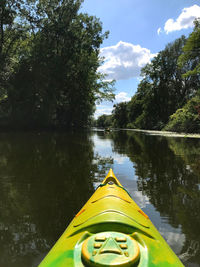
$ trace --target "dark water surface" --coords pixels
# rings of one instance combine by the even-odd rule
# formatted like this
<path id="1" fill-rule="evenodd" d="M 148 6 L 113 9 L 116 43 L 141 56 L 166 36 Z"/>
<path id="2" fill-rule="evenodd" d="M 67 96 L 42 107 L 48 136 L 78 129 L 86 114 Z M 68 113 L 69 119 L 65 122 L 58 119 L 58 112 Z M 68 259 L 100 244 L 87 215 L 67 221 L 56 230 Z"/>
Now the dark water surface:
<path id="1" fill-rule="evenodd" d="M 85 203 L 105 176 L 111 166 L 116 175 L 129 192 L 138 205 L 148 214 L 151 220 L 177 255 L 181 258 L 186 266 L 200 266 L 200 139 L 194 139 L 151 136 L 143 133 L 135 133 L 131 131 L 118 131 L 105 134 L 102 130 L 82 133 L 19 133 L 0 134 L 0 267 L 36 267 L 64 230 L 74 216 Z"/>

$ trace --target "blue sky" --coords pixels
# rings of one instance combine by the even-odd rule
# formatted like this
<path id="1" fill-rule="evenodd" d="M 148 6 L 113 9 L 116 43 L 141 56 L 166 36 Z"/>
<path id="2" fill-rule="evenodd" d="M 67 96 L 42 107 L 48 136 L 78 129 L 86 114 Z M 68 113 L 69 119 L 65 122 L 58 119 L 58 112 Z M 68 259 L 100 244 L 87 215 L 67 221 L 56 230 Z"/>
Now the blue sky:
<path id="1" fill-rule="evenodd" d="M 140 71 L 141 67 L 148 63 L 159 51 L 163 50 L 168 43 L 173 41 L 178 38 L 183 34 L 187 36 L 193 30 L 193 19 L 200 16 L 200 1 L 192 0 L 103 0 L 85 0 L 81 11 L 97 17 L 102 21 L 104 31 L 110 30 L 109 37 L 104 42 L 101 48 L 101 56 L 105 56 L 105 64 L 99 70 L 104 73 L 108 73 L 108 78 L 116 80 L 115 89 L 116 98 L 115 103 L 123 101 L 128 101 L 135 94 L 140 78 Z M 104 114 L 111 114 L 113 103 L 103 102 L 96 108 L 95 117 Z"/>

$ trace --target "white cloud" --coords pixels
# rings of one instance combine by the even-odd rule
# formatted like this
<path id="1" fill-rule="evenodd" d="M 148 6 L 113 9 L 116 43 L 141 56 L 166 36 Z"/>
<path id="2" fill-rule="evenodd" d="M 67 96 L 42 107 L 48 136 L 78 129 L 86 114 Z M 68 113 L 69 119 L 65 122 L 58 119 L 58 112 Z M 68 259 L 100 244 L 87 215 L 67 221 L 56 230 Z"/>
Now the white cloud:
<path id="1" fill-rule="evenodd" d="M 129 101 L 131 100 L 131 97 L 128 97 L 127 93 L 125 92 L 121 92 L 115 96 L 115 100 L 117 103 Z"/>
<path id="2" fill-rule="evenodd" d="M 118 93 L 115 97 L 115 99 L 113 103 L 108 103 L 107 105 L 105 104 L 96 105 L 96 110 L 94 115 L 95 117 L 96 118 L 104 114 L 106 115 L 110 115 L 112 112 L 113 108 L 113 104 L 119 103 L 122 102 L 130 101 L 131 99 L 126 92 L 122 92 Z"/>
<path id="3" fill-rule="evenodd" d="M 118 154 L 115 154 L 117 155 L 113 155 L 115 156 L 113 157 L 116 162 L 121 165 L 122 164 L 124 164 L 127 159 L 127 157 L 124 157 Z"/>
<path id="4" fill-rule="evenodd" d="M 171 249 L 175 249 L 177 254 L 181 253 L 183 245 L 185 242 L 185 235 L 181 233 L 175 232 L 168 230 L 167 229 L 163 227 L 159 227 L 159 231 L 162 236 L 164 236 L 164 237 L 169 245 L 173 248 Z"/>
<path id="5" fill-rule="evenodd" d="M 112 111 L 113 107 L 111 106 L 101 105 L 97 105 L 96 108 L 95 115 L 94 113 L 95 118 L 96 118 L 104 114 L 109 115 L 113 112 Z"/>
<path id="6" fill-rule="evenodd" d="M 150 62 L 150 60 L 156 55 L 151 53 L 149 49 L 145 48 L 143 48 L 139 45 L 135 45 L 131 43 L 121 41 L 116 44 L 116 45 L 103 48 L 101 50 L 100 56 L 105 58 L 105 62 L 99 69 L 99 71 L 108 75 L 108 79 L 123 80 L 135 77 L 139 77 L 141 68 L 145 65 Z"/>
<path id="7" fill-rule="evenodd" d="M 177 31 L 184 29 L 189 29 L 187 28 L 193 27 L 193 22 L 195 19 L 196 18 L 200 17 L 200 6 L 196 5 L 193 5 L 193 6 L 186 8 L 184 8 L 178 18 L 175 20 L 171 18 L 167 20 L 165 24 L 164 29 L 167 34 L 170 32 Z"/>
<path id="8" fill-rule="evenodd" d="M 161 28 L 162 27 L 158 28 L 157 32 L 158 36 L 162 31 Z"/>
<path id="9" fill-rule="evenodd" d="M 149 198 L 147 196 L 143 195 L 141 191 L 137 191 L 129 189 L 129 192 L 132 198 L 134 198 L 134 199 L 136 202 L 140 207 L 141 208 L 145 208 L 150 202 L 149 203 Z"/>

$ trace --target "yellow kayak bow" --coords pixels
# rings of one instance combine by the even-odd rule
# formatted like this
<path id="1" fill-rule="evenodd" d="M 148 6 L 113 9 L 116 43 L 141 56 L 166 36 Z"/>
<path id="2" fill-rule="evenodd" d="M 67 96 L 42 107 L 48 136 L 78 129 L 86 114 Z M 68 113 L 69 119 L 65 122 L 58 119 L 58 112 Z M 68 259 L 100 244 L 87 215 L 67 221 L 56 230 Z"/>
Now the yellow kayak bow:
<path id="1" fill-rule="evenodd" d="M 69 267 L 74 266 L 78 267 L 89 266 L 99 267 L 114 266 L 122 267 L 131 266 L 137 266 L 141 267 L 148 266 L 184 266 L 161 236 L 148 217 L 131 198 L 126 190 L 122 186 L 115 176 L 111 168 L 105 179 L 92 196 L 74 218 L 66 230 L 39 266 L 40 267 Z"/>

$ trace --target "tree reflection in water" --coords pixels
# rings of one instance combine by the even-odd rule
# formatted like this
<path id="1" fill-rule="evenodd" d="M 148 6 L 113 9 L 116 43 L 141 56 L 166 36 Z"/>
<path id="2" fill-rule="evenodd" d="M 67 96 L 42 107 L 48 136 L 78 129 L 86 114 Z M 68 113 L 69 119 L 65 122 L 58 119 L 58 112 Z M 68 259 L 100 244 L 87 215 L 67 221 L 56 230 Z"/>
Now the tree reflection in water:
<path id="1" fill-rule="evenodd" d="M 150 203 L 153 205 L 163 218 L 167 218 L 168 223 L 175 228 L 180 228 L 185 237 L 185 241 L 180 256 L 187 266 L 199 266 L 200 262 L 199 252 L 200 232 L 200 140 L 196 139 L 180 138 L 170 138 L 146 135 L 129 131 L 122 133 L 113 131 L 112 135 L 114 142 L 114 148 L 119 154 L 121 150 L 126 153 L 134 164 L 135 172 L 138 177 L 137 184 L 140 191 L 149 198 Z"/>
<path id="2" fill-rule="evenodd" d="M 0 262 L 0 266 L 5 267 L 18 267 L 37 266 L 38 262 L 55 242 L 71 220 L 78 211 L 88 199 L 94 191 L 93 182 L 94 172 L 97 168 L 93 161 L 94 157 L 93 152 L 93 143 L 87 134 L 31 134 L 25 133 L 23 134 L 1 134 L 0 145 L 0 249 L 1 253 Z"/>

